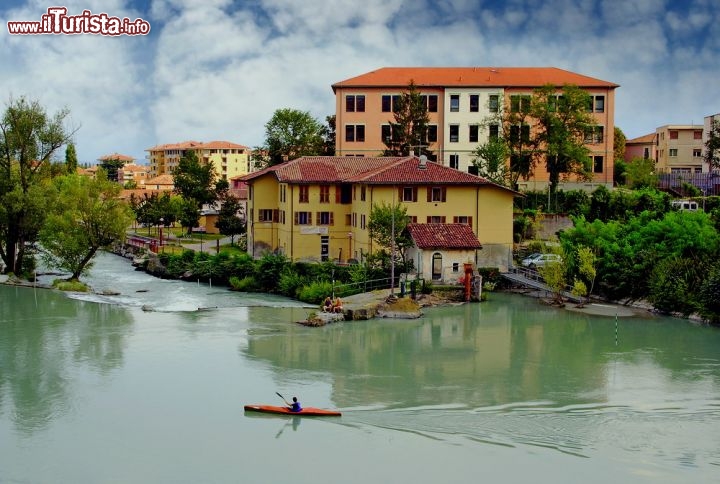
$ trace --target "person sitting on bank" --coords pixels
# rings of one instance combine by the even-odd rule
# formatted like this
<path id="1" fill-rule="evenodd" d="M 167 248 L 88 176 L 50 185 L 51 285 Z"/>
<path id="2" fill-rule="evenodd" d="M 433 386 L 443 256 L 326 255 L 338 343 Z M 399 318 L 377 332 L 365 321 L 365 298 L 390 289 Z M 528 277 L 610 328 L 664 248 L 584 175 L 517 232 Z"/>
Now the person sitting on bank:
<path id="1" fill-rule="evenodd" d="M 331 312 L 333 307 L 332 301 L 330 297 L 326 297 L 322 307 L 323 312 Z"/>
<path id="2" fill-rule="evenodd" d="M 299 412 L 303 409 L 302 408 L 297 398 L 298 397 L 293 397 L 292 399 L 293 403 L 289 406 L 291 412 Z"/>
<path id="3" fill-rule="evenodd" d="M 341 313 L 343 312 L 343 308 L 342 303 L 339 297 L 338 297 L 333 304 L 333 307 L 332 312 L 337 313 Z"/>

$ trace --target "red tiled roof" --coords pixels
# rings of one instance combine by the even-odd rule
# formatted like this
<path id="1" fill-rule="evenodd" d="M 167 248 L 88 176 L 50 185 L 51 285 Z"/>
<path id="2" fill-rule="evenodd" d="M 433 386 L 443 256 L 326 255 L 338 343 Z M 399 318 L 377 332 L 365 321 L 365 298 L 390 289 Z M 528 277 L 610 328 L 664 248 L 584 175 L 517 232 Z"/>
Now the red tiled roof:
<path id="1" fill-rule="evenodd" d="M 199 149 L 248 149 L 248 147 L 243 145 L 234 143 L 227 141 L 219 141 L 214 141 L 205 142 L 193 141 L 187 141 L 176 143 L 158 145 L 147 149 L 144 151 L 159 151 L 176 150 Z"/>
<path id="2" fill-rule="evenodd" d="M 430 223 L 423 224 L 413 223 L 409 223 L 407 228 L 416 246 L 421 249 L 480 249 L 483 247 L 469 225 L 465 224 L 452 224 Z"/>
<path id="3" fill-rule="evenodd" d="M 334 91 L 339 87 L 376 87 L 380 86 L 407 87 L 411 80 L 419 87 L 448 87 L 452 86 L 479 87 L 536 87 L 548 84 L 553 84 L 559 86 L 566 84 L 572 84 L 582 87 L 596 87 L 617 88 L 618 84 L 590 77 L 554 67 L 384 67 L 331 85 Z"/>
<path id="4" fill-rule="evenodd" d="M 170 185 L 174 184 L 174 179 L 172 175 L 164 174 L 145 181 L 145 184 L 150 185 Z"/>
<path id="5" fill-rule="evenodd" d="M 651 133 L 639 137 L 628 140 L 626 140 L 626 145 L 629 144 L 644 144 L 651 143 L 655 141 L 656 133 Z"/>
<path id="6" fill-rule="evenodd" d="M 294 183 L 364 183 L 376 185 L 401 184 L 409 185 L 418 184 L 435 184 L 494 185 L 486 179 L 432 162 L 427 161 L 424 168 L 420 168 L 420 159 L 416 157 L 330 157 L 316 156 L 314 157 L 304 157 L 281 164 L 272 166 L 244 176 L 239 179 L 246 181 L 252 180 L 268 173 L 274 173 L 279 182 Z"/>
<path id="7" fill-rule="evenodd" d="M 210 149 L 248 149 L 248 147 L 243 145 L 234 143 L 227 141 L 210 141 L 199 144 L 199 148 Z"/>
<path id="8" fill-rule="evenodd" d="M 135 160 L 135 158 L 131 156 L 115 153 L 114 154 L 110 154 L 102 156 L 103 157 L 98 158 L 98 161 L 104 161 L 117 160 L 125 162 L 131 162 Z"/>

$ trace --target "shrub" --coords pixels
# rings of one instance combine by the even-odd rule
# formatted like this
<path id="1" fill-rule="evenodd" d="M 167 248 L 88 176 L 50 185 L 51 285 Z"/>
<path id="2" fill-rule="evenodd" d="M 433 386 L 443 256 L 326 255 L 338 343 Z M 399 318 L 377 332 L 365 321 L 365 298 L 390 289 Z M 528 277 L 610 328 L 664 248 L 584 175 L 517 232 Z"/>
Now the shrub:
<path id="1" fill-rule="evenodd" d="M 301 287 L 298 292 L 298 299 L 309 304 L 321 304 L 324 299 L 332 294 L 332 283 L 325 281 L 317 281 Z"/>
<path id="2" fill-rule="evenodd" d="M 250 276 L 240 279 L 234 276 L 230 278 L 229 282 L 233 290 L 237 291 L 246 292 L 256 292 L 260 291 L 260 287 L 254 277 Z"/>
<path id="3" fill-rule="evenodd" d="M 292 270 L 286 270 L 281 274 L 278 286 L 279 293 L 288 297 L 296 298 L 301 287 L 307 284 L 308 280 L 307 277 L 300 274 Z"/>

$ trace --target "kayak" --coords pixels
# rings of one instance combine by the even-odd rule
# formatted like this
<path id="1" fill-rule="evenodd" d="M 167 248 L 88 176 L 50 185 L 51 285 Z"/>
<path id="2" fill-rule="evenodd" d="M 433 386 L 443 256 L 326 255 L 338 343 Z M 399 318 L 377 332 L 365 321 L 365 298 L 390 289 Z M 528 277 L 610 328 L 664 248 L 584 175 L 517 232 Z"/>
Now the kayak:
<path id="1" fill-rule="evenodd" d="M 337 411 L 310 407 L 305 407 L 299 412 L 292 412 L 289 408 L 284 406 L 262 405 L 245 405 L 243 410 L 247 411 L 267 413 L 303 416 L 341 416 L 341 412 Z"/>

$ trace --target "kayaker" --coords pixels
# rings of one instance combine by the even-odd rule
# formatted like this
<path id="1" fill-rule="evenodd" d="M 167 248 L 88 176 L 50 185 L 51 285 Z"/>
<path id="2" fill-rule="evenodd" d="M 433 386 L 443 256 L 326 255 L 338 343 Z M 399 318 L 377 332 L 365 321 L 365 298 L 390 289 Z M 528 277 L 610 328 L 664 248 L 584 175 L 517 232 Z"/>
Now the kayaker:
<path id="1" fill-rule="evenodd" d="M 303 409 L 302 408 L 296 396 L 292 398 L 293 403 L 289 407 L 292 412 L 299 412 Z"/>

